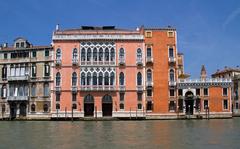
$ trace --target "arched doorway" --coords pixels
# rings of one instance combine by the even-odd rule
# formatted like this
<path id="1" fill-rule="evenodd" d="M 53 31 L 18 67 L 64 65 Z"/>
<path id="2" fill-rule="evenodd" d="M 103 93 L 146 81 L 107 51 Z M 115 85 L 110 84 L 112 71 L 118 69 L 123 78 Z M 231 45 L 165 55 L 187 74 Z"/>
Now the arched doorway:
<path id="1" fill-rule="evenodd" d="M 109 95 L 105 95 L 102 99 L 102 108 L 103 116 L 112 116 L 112 108 L 113 110 L 112 105 L 112 97 Z"/>
<path id="2" fill-rule="evenodd" d="M 26 103 L 20 103 L 20 108 L 19 106 L 20 110 L 19 116 L 20 115 L 21 116 L 26 116 Z"/>
<path id="3" fill-rule="evenodd" d="M 194 96 L 192 92 L 191 91 L 187 91 L 185 95 L 185 100 L 186 114 L 189 115 L 193 115 L 194 103 L 194 99 L 193 98 Z"/>
<path id="4" fill-rule="evenodd" d="M 11 119 L 12 119 L 16 118 L 17 110 L 17 104 L 15 102 L 11 102 L 13 103 L 10 103 L 10 115 Z"/>
<path id="5" fill-rule="evenodd" d="M 84 116 L 86 117 L 90 117 L 94 116 L 94 99 L 92 95 L 88 94 L 88 95 L 84 97 Z"/>

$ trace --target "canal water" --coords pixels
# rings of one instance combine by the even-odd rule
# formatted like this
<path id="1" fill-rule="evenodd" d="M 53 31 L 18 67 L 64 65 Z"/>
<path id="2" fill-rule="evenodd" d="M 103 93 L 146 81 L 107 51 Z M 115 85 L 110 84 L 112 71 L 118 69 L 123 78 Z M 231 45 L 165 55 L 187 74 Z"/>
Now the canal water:
<path id="1" fill-rule="evenodd" d="M 193 149 L 197 148 L 202 149 L 210 148 L 217 149 L 221 148 L 230 149 L 234 148 L 239 149 L 240 147 L 240 118 L 235 118 L 233 119 L 222 119 L 200 120 L 182 120 L 136 121 L 76 121 L 72 122 L 68 121 L 0 121 L 0 149 L 78 149 L 83 149 L 87 148 L 98 149 L 120 149 L 125 148 L 148 149 L 161 149 L 159 148 L 168 149 L 174 148 L 181 149 Z"/>

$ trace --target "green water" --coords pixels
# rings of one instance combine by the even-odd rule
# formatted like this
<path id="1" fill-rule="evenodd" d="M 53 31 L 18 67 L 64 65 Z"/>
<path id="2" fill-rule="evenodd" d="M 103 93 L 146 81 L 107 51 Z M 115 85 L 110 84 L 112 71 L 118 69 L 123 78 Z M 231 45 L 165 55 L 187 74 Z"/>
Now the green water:
<path id="1" fill-rule="evenodd" d="M 233 148 L 240 149 L 240 118 L 233 118 L 235 119 L 213 120 L 188 120 L 138 121 L 77 121 L 73 122 L 41 121 L 0 121 L 0 149 L 78 149 L 90 148 L 97 149 L 131 148 L 144 149 L 161 148 L 165 149 L 178 148 L 191 149 L 200 148 L 198 149 L 214 148 L 218 149 L 223 148 L 229 149 Z"/>

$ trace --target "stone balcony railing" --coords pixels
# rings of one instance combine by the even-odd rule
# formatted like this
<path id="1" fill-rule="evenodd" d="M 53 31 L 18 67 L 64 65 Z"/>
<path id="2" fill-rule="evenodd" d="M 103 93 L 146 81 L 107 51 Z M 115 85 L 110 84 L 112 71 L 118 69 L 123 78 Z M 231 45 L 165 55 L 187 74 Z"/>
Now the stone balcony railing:
<path id="1" fill-rule="evenodd" d="M 169 86 L 176 86 L 176 81 L 169 81 Z"/>
<path id="2" fill-rule="evenodd" d="M 144 88 L 143 85 L 137 85 L 136 90 L 139 92 L 143 92 Z"/>
<path id="3" fill-rule="evenodd" d="M 56 86 L 55 88 L 56 92 L 61 92 L 61 86 Z"/>
<path id="4" fill-rule="evenodd" d="M 8 81 L 25 81 L 29 79 L 29 75 L 24 75 L 22 76 L 9 76 L 7 77 Z"/>
<path id="5" fill-rule="evenodd" d="M 146 81 L 146 86 L 149 87 L 153 87 L 153 81 Z"/>
<path id="6" fill-rule="evenodd" d="M 169 57 L 169 63 L 175 63 L 176 62 L 176 58 L 174 57 Z"/>
<path id="7" fill-rule="evenodd" d="M 61 65 L 62 61 L 61 59 L 56 59 L 56 65 Z"/>
<path id="8" fill-rule="evenodd" d="M 143 65 L 143 61 L 142 56 L 140 59 L 139 56 L 136 60 L 136 64 L 139 65 Z"/>
<path id="9" fill-rule="evenodd" d="M 124 92 L 126 90 L 126 86 L 124 85 L 119 85 L 119 90 L 120 92 Z"/>
<path id="10" fill-rule="evenodd" d="M 77 86 L 73 86 L 72 85 L 71 90 L 73 93 L 77 93 L 78 89 L 78 87 Z"/>
<path id="11" fill-rule="evenodd" d="M 153 63 L 153 57 L 151 56 L 147 56 L 146 59 L 146 63 Z"/>
<path id="12" fill-rule="evenodd" d="M 125 58 L 123 57 L 119 57 L 118 61 L 119 65 L 125 65 Z"/>
<path id="13" fill-rule="evenodd" d="M 112 91 L 116 90 L 116 89 L 115 85 L 81 85 L 80 88 L 81 91 Z"/>
<path id="14" fill-rule="evenodd" d="M 74 65 L 78 65 L 78 60 L 79 59 L 75 58 L 73 59 L 72 60 L 72 64 Z"/>
<path id="15" fill-rule="evenodd" d="M 8 96 L 7 99 L 9 101 L 27 101 L 28 100 L 28 96 Z"/>

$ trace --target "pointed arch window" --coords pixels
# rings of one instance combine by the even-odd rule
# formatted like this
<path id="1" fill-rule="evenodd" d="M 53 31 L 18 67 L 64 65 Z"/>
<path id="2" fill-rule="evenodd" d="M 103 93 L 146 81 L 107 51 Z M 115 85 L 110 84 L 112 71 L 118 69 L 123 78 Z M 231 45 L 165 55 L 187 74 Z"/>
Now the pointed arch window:
<path id="1" fill-rule="evenodd" d="M 105 50 L 105 61 L 109 61 L 109 49 L 107 47 Z"/>
<path id="2" fill-rule="evenodd" d="M 87 61 L 91 61 L 91 50 L 90 47 L 87 51 Z"/>
<path id="3" fill-rule="evenodd" d="M 86 53 L 86 51 L 83 47 L 81 50 L 81 61 L 85 61 Z"/>
<path id="4" fill-rule="evenodd" d="M 139 47 L 137 50 L 137 57 L 138 59 L 142 58 L 142 51 Z"/>
<path id="5" fill-rule="evenodd" d="M 124 85 L 124 73 L 122 71 L 119 76 L 119 79 L 120 85 Z"/>
<path id="6" fill-rule="evenodd" d="M 114 48 L 111 48 L 111 61 L 114 61 L 115 57 L 115 52 Z"/>
<path id="7" fill-rule="evenodd" d="M 60 60 L 62 55 L 61 54 L 61 49 L 59 47 L 56 52 L 56 59 L 59 60 Z"/>
<path id="8" fill-rule="evenodd" d="M 77 59 L 78 54 L 77 53 L 77 49 L 75 47 L 73 50 L 72 57 L 73 59 Z"/>
<path id="9" fill-rule="evenodd" d="M 93 53 L 93 60 L 96 61 L 97 61 L 97 50 L 98 49 L 94 48 Z"/>
<path id="10" fill-rule="evenodd" d="M 93 85 L 97 85 L 97 73 L 95 71 L 93 74 Z"/>
<path id="11" fill-rule="evenodd" d="M 99 61 L 103 61 L 103 49 L 101 47 L 99 50 Z"/>
<path id="12" fill-rule="evenodd" d="M 137 78 L 137 85 L 140 85 L 138 86 L 142 85 L 142 74 L 139 72 L 138 71 Z"/>
<path id="13" fill-rule="evenodd" d="M 98 81 L 98 85 L 102 85 L 103 83 L 103 73 L 101 71 L 99 74 Z"/>
<path id="14" fill-rule="evenodd" d="M 91 73 L 89 71 L 87 74 L 87 85 L 91 85 Z"/>
<path id="15" fill-rule="evenodd" d="M 104 81 L 104 85 L 109 85 L 109 73 L 107 72 L 105 72 Z"/>
<path id="16" fill-rule="evenodd" d="M 58 72 L 57 71 L 56 78 L 56 86 L 60 86 L 61 78 L 61 74 Z"/>
<path id="17" fill-rule="evenodd" d="M 78 73 L 74 72 L 72 74 L 72 86 L 76 86 L 77 84 L 77 74 Z"/>
<path id="18" fill-rule="evenodd" d="M 169 74 L 170 74 L 169 78 L 170 76 L 170 81 L 174 81 L 175 80 L 174 71 L 175 70 L 171 69 Z"/>
<path id="19" fill-rule="evenodd" d="M 114 83 L 114 74 L 115 73 L 111 72 L 110 77 L 110 85 L 113 85 Z"/>
<path id="20" fill-rule="evenodd" d="M 149 68 L 147 71 L 147 81 L 150 82 L 152 81 L 152 72 Z"/>
<path id="21" fill-rule="evenodd" d="M 86 77 L 85 78 L 85 73 L 83 71 L 81 74 L 81 85 L 86 85 L 85 79 Z"/>

